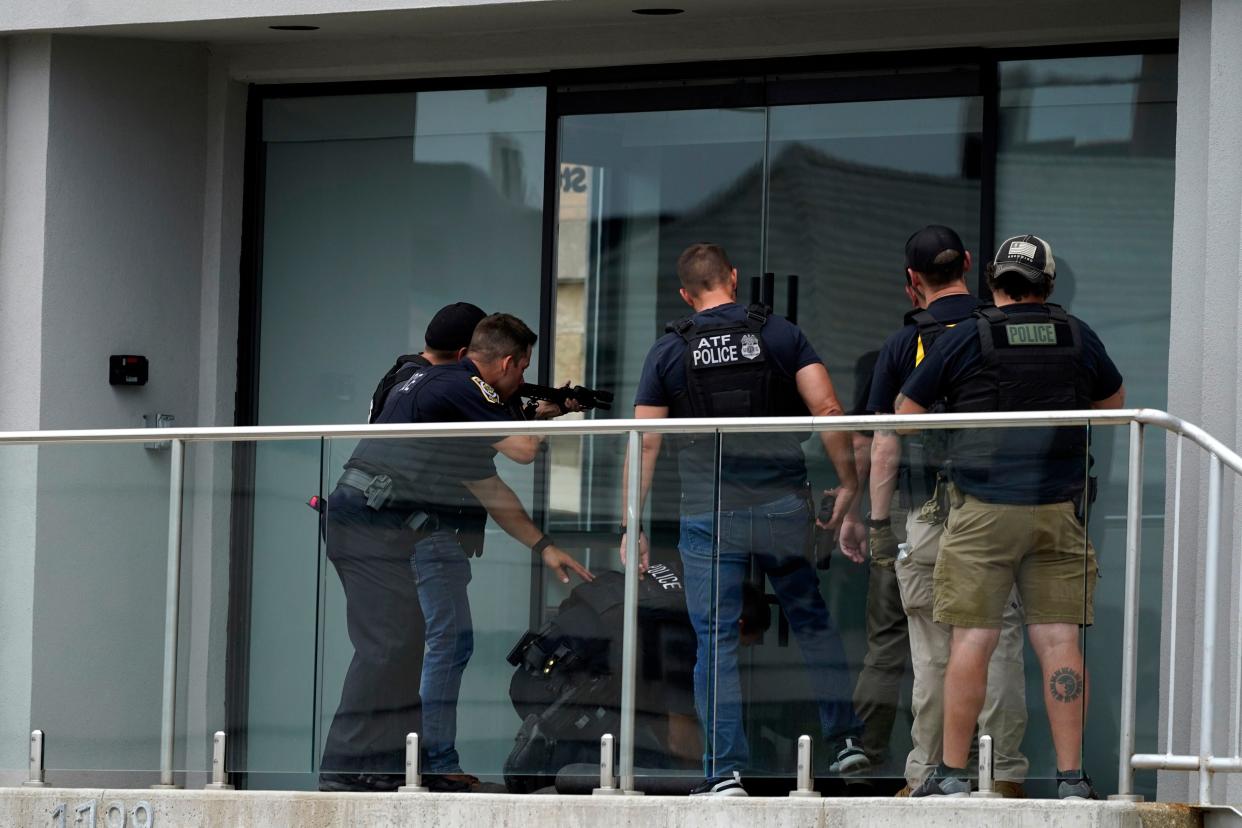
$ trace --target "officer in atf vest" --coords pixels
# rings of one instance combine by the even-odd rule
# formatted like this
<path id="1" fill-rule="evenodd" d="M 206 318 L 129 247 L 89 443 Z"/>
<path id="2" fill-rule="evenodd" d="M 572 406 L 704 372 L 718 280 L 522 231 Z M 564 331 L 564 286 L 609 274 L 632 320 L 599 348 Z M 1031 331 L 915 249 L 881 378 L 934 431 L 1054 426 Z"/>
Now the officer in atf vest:
<path id="1" fill-rule="evenodd" d="M 947 431 L 931 431 L 900 438 L 891 430 L 876 430 L 871 446 L 869 527 L 872 565 L 868 597 L 868 628 L 886 631 L 880 636 L 894 652 L 874 660 L 895 665 L 895 674 L 870 676 L 865 666 L 856 691 L 855 703 L 871 730 L 870 711 L 882 703 L 884 712 L 895 708 L 903 666 L 907 640 L 913 668 L 911 750 L 905 763 L 906 796 L 937 768 L 943 736 L 943 671 L 949 657 L 951 628 L 932 620 L 933 573 L 947 509 L 948 486 L 942 479 Z M 915 308 L 905 315 L 905 325 L 884 342 L 872 377 L 867 413 L 891 415 L 898 392 L 938 339 L 950 329 L 971 318 L 980 303 L 970 292 L 965 279 L 973 260 L 957 233 L 949 227 L 930 225 L 914 233 L 905 244 L 905 294 Z M 1020 748 L 1027 721 L 1021 608 L 1015 590 L 1004 608 L 1000 642 L 990 660 L 988 692 L 978 721 L 979 732 L 993 737 L 995 789 L 1006 796 L 1022 796 L 1028 763 Z M 899 557 L 897 539 L 891 525 L 894 494 L 905 504 L 907 553 Z M 869 648 L 867 666 L 873 661 L 873 651 Z"/>
<path id="2" fill-rule="evenodd" d="M 1045 705 L 1056 751 L 1059 797 L 1069 799 L 1096 797 L 1081 761 L 1082 728 L 1085 715 L 1086 673 L 1079 641 L 1079 626 L 1092 624 L 1097 565 L 1085 528 L 1089 496 L 1086 435 L 1084 428 L 961 429 L 953 433 L 949 447 L 952 509 L 946 522 L 934 573 L 933 620 L 953 627 L 944 683 L 944 736 L 941 762 L 911 795 L 957 795 L 969 791 L 968 753 L 988 688 L 990 659 L 1002 635 L 1004 617 L 1015 583 L 1022 603 L 1029 638 L 1042 666 Z M 1003 242 L 986 274 L 996 305 L 978 308 L 971 317 L 941 335 L 902 388 L 896 404 L 897 414 L 924 413 L 942 398 L 949 412 L 1033 411 L 1119 408 L 1125 403 L 1122 378 L 1096 334 L 1083 322 L 1046 301 L 1054 285 L 1055 263 L 1049 243 L 1029 234 Z"/>
<path id="3" fill-rule="evenodd" d="M 470 557 L 481 554 L 484 522 L 489 514 L 504 531 L 539 555 L 563 582 L 568 582 L 567 568 L 589 581 L 591 574 L 535 527 L 514 492 L 498 477 L 494 459 L 498 451 L 518 463 L 532 463 L 538 449 L 539 438 L 519 436 L 502 438 L 367 439 L 360 441 L 328 502 L 326 532 L 329 555 L 335 558 L 399 558 L 413 576 L 426 627 L 426 650 L 421 673 L 422 725 L 420 730 L 425 786 L 443 792 L 489 791 L 489 786 L 462 771 L 455 745 L 458 692 L 474 645 L 467 588 L 471 575 Z M 465 357 L 459 362 L 419 369 L 388 395 L 376 423 L 463 422 L 511 422 L 513 413 L 507 402 L 520 386 L 536 337 L 522 321 L 505 313 L 485 317 L 475 328 Z M 389 661 L 407 662 L 409 647 L 423 647 L 422 640 L 411 641 L 407 630 L 356 626 L 355 618 L 368 612 L 351 599 L 347 610 L 356 653 L 343 689 L 341 708 L 359 720 L 407 703 L 381 682 Z M 385 789 L 394 780 L 376 775 L 391 766 L 393 733 L 385 733 L 383 744 L 342 770 L 361 774 L 369 789 Z M 405 730 L 396 730 L 395 741 L 403 744 Z M 323 771 L 342 771 L 324 761 Z M 369 577 L 397 577 L 386 571 Z"/>
<path id="4" fill-rule="evenodd" d="M 355 651 L 343 685 L 340 703 L 328 732 L 321 764 L 320 789 L 330 791 L 395 790 L 404 780 L 404 734 L 421 731 L 420 677 L 423 665 L 424 620 L 409 559 L 414 539 L 407 534 L 395 537 L 366 511 L 360 521 L 348 510 L 328 511 L 324 521 L 327 555 L 339 575 L 345 596 L 349 634 Z M 477 323 L 487 315 L 472 303 L 456 302 L 439 309 L 426 327 L 424 351 L 401 356 L 375 389 L 368 421 L 376 422 L 392 389 L 408 381 L 415 371 L 437 364 L 454 364 L 464 356 Z"/>
<path id="5" fill-rule="evenodd" d="M 694 680 L 696 703 L 705 731 L 705 780 L 693 794 L 746 796 L 740 776 L 749 761 L 737 661 L 742 589 L 752 558 L 768 578 L 797 638 L 818 706 L 823 736 L 832 743 L 843 773 L 862 773 L 870 764 L 857 739 L 862 727 L 848 698 L 852 683 L 843 646 L 820 593 L 817 573 L 807 558 L 814 522 L 809 503 L 805 457 L 796 433 L 724 436 L 718 477 L 714 439 L 676 442 L 682 490 L 680 552 L 683 559 L 688 611 L 698 639 Z M 681 298 L 696 312 L 672 326 L 647 354 L 636 397 L 635 418 L 744 417 L 843 413 L 824 365 L 799 328 L 761 307 L 736 304 L 737 273 L 719 245 L 697 243 L 684 250 L 677 262 Z M 829 529 L 840 531 L 843 552 L 861 563 L 863 531 L 854 510 L 857 482 L 848 432 L 825 432 L 820 436 L 841 480 Z M 661 443 L 660 435 L 645 434 L 642 451 L 642 494 L 645 499 Z M 644 533 L 640 538 L 644 569 L 649 547 Z"/>

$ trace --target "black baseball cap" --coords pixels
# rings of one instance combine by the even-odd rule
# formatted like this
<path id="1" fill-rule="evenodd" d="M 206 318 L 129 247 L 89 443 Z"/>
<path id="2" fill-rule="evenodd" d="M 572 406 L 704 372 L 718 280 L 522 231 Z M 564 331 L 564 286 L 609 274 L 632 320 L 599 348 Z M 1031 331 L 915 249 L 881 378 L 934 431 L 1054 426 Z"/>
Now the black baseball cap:
<path id="1" fill-rule="evenodd" d="M 466 302 L 458 302 L 443 307 L 437 312 L 428 325 L 425 332 L 425 342 L 427 347 L 439 351 L 455 351 L 469 346 L 475 327 L 487 314 L 477 306 Z"/>
<path id="2" fill-rule="evenodd" d="M 965 248 L 958 234 L 951 228 L 941 225 L 929 225 L 913 233 L 907 241 L 905 249 L 906 267 L 920 273 L 928 273 L 945 271 L 958 267 L 964 262 Z"/>
<path id="3" fill-rule="evenodd" d="M 993 273 L 998 276 L 1006 272 L 1016 272 L 1035 282 L 1045 277 L 1051 280 L 1055 279 L 1055 262 L 1050 244 L 1037 236 L 1027 234 L 1006 239 L 1000 246 L 993 261 Z"/>

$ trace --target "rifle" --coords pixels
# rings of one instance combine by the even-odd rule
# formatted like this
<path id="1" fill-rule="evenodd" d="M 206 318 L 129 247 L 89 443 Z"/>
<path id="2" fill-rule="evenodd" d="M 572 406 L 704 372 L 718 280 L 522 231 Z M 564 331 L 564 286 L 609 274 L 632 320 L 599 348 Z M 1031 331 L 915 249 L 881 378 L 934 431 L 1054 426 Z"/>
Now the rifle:
<path id="1" fill-rule="evenodd" d="M 528 383 L 522 385 L 518 390 L 518 396 L 528 401 L 523 405 L 522 412 L 527 419 L 531 419 L 539 401 L 548 401 L 557 405 L 564 411 L 568 400 L 573 399 L 585 410 L 590 409 L 610 410 L 614 396 L 612 392 L 579 386 L 558 388 Z"/>

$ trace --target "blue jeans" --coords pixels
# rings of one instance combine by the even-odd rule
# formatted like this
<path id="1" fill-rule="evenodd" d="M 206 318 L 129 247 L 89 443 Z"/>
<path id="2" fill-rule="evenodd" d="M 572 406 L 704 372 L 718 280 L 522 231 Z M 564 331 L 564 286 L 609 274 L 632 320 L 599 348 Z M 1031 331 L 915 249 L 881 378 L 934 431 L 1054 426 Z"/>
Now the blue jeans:
<path id="1" fill-rule="evenodd" d="M 462 675 L 473 651 L 473 630 L 467 587 L 472 577 L 469 558 L 452 532 L 436 532 L 415 543 L 411 564 L 426 625 L 426 649 L 421 678 L 423 732 L 419 735 L 426 773 L 441 774 L 462 772 L 455 744 L 457 725 L 457 707 Z"/>
<path id="2" fill-rule="evenodd" d="M 684 565 L 688 611 L 698 639 L 694 683 L 696 707 L 706 732 L 704 763 L 706 776 L 721 776 L 744 770 L 749 760 L 749 748 L 743 726 L 741 692 L 738 667 L 739 622 L 742 608 L 742 588 L 752 558 L 767 576 L 799 644 L 819 711 L 822 734 L 828 741 L 860 733 L 863 727 L 851 703 L 852 682 L 842 642 L 820 593 L 817 573 L 806 558 L 812 524 L 806 498 L 793 493 L 770 503 L 719 512 L 719 549 L 713 549 L 714 513 L 682 516 L 679 547 Z"/>

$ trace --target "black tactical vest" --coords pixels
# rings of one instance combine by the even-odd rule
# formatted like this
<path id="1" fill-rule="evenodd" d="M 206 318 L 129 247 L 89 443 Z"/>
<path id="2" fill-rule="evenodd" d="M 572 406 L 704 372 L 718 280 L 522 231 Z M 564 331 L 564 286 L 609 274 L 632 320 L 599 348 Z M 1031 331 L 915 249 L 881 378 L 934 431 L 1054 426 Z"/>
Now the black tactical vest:
<path id="1" fill-rule="evenodd" d="M 974 312 L 981 349 L 981 367 L 963 383 L 949 390 L 946 410 L 953 412 L 1029 411 L 1086 409 L 1090 407 L 1089 382 L 1083 362 L 1083 349 L 1080 323 L 1057 305 L 1049 304 L 1039 309 L 1010 313 L 993 306 L 983 306 Z M 1017 464 L 1035 468 L 1086 462 L 1086 430 L 1081 426 L 957 430 L 952 437 L 952 463 L 978 481 L 1006 473 L 1006 465 Z M 1070 500 L 1082 492 L 1086 474 L 1073 476 L 1056 498 Z"/>
<path id="2" fill-rule="evenodd" d="M 735 417 L 804 416 L 808 413 L 796 391 L 793 379 L 781 376 L 774 368 L 761 332 L 768 319 L 768 309 L 761 305 L 749 305 L 745 321 L 697 325 L 692 317 L 667 325 L 666 330 L 678 334 L 688 345 L 684 359 L 686 390 L 674 396 L 670 408 L 673 417 Z"/>
<path id="3" fill-rule="evenodd" d="M 374 424 L 380 414 L 387 399 L 393 388 L 403 383 L 418 370 L 422 368 L 430 367 L 431 363 L 420 354 L 409 354 L 400 356 L 378 384 L 372 398 L 368 422 Z"/>

